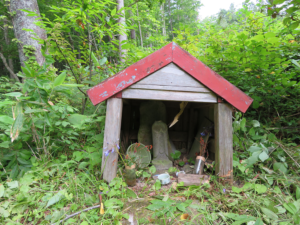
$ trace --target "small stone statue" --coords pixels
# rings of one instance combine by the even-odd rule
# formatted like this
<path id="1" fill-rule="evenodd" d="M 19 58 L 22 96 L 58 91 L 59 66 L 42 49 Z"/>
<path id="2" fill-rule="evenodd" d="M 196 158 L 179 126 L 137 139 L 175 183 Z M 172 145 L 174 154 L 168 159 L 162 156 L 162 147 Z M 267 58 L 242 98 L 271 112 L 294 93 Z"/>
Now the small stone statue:
<path id="1" fill-rule="evenodd" d="M 153 145 L 152 140 L 152 126 L 155 121 L 161 121 L 166 122 L 166 108 L 164 103 L 160 101 L 143 101 L 140 106 L 140 125 L 138 133 L 138 142 L 143 144 L 147 146 L 152 145 Z"/>
<path id="2" fill-rule="evenodd" d="M 156 168 L 157 171 L 162 172 L 167 171 L 171 166 L 172 168 L 172 161 L 169 160 L 168 139 L 169 141 L 168 133 L 168 129 L 167 124 L 161 121 L 157 121 L 152 125 L 152 129 L 153 149 L 153 158 L 152 163 Z"/>

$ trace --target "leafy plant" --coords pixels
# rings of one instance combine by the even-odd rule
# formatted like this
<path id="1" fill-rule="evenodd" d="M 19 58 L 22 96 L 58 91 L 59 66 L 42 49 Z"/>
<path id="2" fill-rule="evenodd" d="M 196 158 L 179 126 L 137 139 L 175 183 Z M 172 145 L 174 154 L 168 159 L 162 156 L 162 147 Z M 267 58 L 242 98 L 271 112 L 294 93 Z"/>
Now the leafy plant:
<path id="1" fill-rule="evenodd" d="M 180 151 L 176 150 L 175 149 L 174 153 L 172 153 L 174 152 L 170 153 L 170 155 L 173 160 L 177 160 L 180 159 L 181 153 Z"/>

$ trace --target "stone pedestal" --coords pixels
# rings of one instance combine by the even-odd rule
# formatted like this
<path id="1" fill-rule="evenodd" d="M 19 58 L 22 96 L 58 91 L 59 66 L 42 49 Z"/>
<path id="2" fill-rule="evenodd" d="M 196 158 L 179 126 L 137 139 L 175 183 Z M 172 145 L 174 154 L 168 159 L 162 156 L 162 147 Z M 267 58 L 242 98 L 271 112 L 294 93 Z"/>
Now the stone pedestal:
<path id="1" fill-rule="evenodd" d="M 171 166 L 172 168 L 172 162 L 169 158 L 169 148 L 168 143 L 169 139 L 168 134 L 168 129 L 167 124 L 161 121 L 157 121 L 153 124 L 152 129 L 153 149 L 153 157 L 152 164 L 157 168 L 155 169 L 160 172 L 167 171 Z"/>

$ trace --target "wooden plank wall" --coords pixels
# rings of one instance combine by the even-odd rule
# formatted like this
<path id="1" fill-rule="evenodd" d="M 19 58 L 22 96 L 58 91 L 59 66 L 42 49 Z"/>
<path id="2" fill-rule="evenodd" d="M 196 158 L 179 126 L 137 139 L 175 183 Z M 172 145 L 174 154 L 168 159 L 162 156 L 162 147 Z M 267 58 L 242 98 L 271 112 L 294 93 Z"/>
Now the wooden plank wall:
<path id="1" fill-rule="evenodd" d="M 184 71 L 182 70 L 174 64 L 170 62 L 170 64 L 157 71 L 149 76 L 134 84 L 122 91 L 122 98 L 127 99 L 135 99 L 156 100 L 179 101 L 198 102 L 202 102 L 217 103 L 217 96 L 207 88 Z"/>

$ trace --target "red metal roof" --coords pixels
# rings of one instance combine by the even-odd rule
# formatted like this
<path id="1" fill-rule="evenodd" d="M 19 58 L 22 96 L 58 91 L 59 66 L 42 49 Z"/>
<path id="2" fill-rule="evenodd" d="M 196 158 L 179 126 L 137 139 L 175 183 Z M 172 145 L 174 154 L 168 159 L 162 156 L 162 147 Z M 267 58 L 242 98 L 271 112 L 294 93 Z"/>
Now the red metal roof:
<path id="1" fill-rule="evenodd" d="M 224 78 L 212 70 L 200 61 L 178 46 L 176 43 L 172 42 L 157 51 L 135 63 L 124 70 L 107 79 L 101 83 L 88 90 L 87 93 L 93 104 L 95 105 L 109 98 L 156 71 L 172 62 L 196 79 L 208 88 L 240 111 L 245 113 L 253 101 L 254 100 Z"/>

